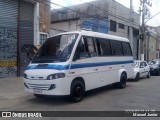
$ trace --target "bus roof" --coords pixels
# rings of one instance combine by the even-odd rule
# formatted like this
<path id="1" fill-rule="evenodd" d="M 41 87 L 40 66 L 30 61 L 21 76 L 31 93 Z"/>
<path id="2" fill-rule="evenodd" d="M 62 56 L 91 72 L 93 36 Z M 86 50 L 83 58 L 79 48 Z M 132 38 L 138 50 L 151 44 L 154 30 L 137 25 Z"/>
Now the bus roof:
<path id="1" fill-rule="evenodd" d="M 128 42 L 130 41 L 126 38 L 121 37 L 107 34 L 97 32 L 82 30 L 78 31 L 66 32 L 55 35 L 55 36 L 60 35 L 67 34 L 71 34 L 76 33 L 82 35 L 94 37 L 105 38 L 109 39 L 123 41 Z"/>

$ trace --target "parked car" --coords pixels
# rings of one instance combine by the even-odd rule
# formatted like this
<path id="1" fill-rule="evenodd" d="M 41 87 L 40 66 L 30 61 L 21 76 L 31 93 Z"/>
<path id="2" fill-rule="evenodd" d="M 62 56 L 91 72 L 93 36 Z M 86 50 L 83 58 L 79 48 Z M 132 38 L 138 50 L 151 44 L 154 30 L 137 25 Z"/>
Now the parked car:
<path id="1" fill-rule="evenodd" d="M 160 75 L 160 60 L 156 59 L 154 60 L 152 60 L 148 62 L 148 63 L 150 67 L 150 71 L 151 75 Z"/>
<path id="2" fill-rule="evenodd" d="M 134 61 L 134 75 L 133 79 L 137 81 L 141 78 L 139 77 L 144 77 L 147 76 L 145 77 L 150 78 L 150 67 L 147 63 L 146 61 L 139 60 L 135 60 L 137 61 Z"/>

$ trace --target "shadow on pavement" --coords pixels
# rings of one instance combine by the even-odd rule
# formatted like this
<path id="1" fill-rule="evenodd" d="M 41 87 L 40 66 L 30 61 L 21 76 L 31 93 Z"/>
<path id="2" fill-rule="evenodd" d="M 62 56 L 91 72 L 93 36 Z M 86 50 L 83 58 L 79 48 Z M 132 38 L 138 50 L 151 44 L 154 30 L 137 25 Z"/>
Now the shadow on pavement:
<path id="1" fill-rule="evenodd" d="M 61 105 L 72 104 L 71 99 L 70 101 L 69 96 L 45 96 L 41 98 L 36 98 L 33 94 L 33 98 L 27 100 L 30 102 L 36 103 L 39 104 L 46 104 L 55 105 L 53 104 L 57 105 Z M 97 95 L 104 94 L 107 92 L 119 90 L 123 90 L 124 89 L 119 89 L 112 86 L 114 85 L 108 85 L 103 87 L 102 87 L 87 91 L 85 94 L 84 99 L 87 98 L 93 97 L 97 97 Z M 127 85 L 125 89 L 126 89 L 132 85 Z"/>

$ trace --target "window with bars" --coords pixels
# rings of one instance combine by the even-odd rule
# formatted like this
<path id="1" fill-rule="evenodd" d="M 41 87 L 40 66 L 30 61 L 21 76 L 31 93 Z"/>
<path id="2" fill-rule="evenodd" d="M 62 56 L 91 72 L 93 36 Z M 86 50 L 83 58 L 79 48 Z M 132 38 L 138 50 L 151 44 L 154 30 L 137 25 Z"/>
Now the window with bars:
<path id="1" fill-rule="evenodd" d="M 124 29 L 124 24 L 120 23 L 119 24 L 119 28 Z"/>
<path id="2" fill-rule="evenodd" d="M 111 20 L 110 21 L 110 31 L 116 32 L 116 28 L 117 24 L 115 21 Z"/>
<path id="3" fill-rule="evenodd" d="M 40 45 L 42 45 L 44 43 L 47 38 L 47 34 L 40 34 Z"/>

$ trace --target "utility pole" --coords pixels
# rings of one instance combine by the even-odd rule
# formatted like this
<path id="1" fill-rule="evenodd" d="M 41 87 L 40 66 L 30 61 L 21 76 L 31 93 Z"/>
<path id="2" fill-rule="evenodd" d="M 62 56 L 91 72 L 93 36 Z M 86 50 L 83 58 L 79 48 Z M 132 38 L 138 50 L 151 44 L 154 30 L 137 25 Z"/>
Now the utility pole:
<path id="1" fill-rule="evenodd" d="M 133 43 L 133 19 L 134 21 L 133 14 L 133 0 L 130 0 L 130 17 L 129 15 L 130 19 L 129 32 L 129 38 L 131 45 L 132 51 L 134 51 L 133 48 L 134 50 Z M 133 54 L 135 58 L 135 54 L 133 52 Z"/>
<path id="2" fill-rule="evenodd" d="M 141 13 L 142 11 L 142 22 L 141 33 L 140 37 L 141 35 L 140 39 L 141 37 L 141 59 L 143 59 L 147 61 L 148 59 L 147 60 L 148 56 L 148 52 L 149 50 L 147 49 L 150 49 L 146 46 L 150 46 L 147 44 L 150 42 L 146 42 L 149 40 L 146 39 L 145 24 L 145 16 L 148 15 L 148 11 L 149 11 L 147 7 L 148 6 L 150 6 L 151 8 L 152 4 L 150 1 L 151 0 L 140 0 L 140 1 L 142 8 Z"/>

